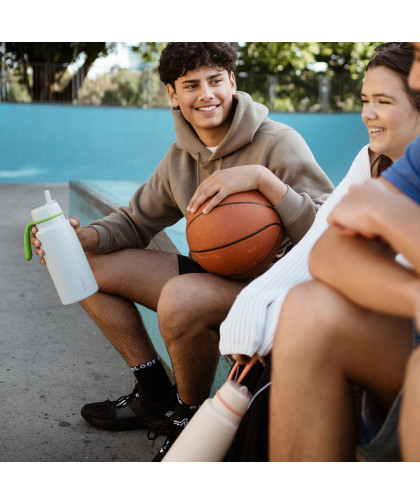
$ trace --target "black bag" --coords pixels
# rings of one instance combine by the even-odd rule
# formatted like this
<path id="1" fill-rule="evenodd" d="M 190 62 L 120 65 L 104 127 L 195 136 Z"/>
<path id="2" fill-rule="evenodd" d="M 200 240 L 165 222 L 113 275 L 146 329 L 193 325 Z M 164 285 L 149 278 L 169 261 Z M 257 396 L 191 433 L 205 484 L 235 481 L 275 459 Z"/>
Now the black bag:
<path id="1" fill-rule="evenodd" d="M 265 367 L 260 363 L 255 364 L 242 383 L 247 386 L 253 396 L 247 411 L 242 419 L 231 446 L 224 460 L 226 462 L 264 462 L 268 461 L 268 425 L 269 403 L 269 394 L 271 382 L 271 362 L 270 355 L 264 358 L 266 363 Z"/>

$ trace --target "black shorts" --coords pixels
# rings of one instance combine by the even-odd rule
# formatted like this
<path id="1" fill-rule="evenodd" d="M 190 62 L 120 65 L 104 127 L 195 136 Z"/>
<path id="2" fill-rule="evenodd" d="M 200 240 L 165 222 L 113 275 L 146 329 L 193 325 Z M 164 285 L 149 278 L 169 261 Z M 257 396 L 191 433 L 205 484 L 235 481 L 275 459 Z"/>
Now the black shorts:
<path id="1" fill-rule="evenodd" d="M 198 264 L 198 263 L 186 256 L 181 255 L 177 255 L 178 257 L 179 275 L 181 275 L 191 273 L 207 273 L 207 271 Z"/>

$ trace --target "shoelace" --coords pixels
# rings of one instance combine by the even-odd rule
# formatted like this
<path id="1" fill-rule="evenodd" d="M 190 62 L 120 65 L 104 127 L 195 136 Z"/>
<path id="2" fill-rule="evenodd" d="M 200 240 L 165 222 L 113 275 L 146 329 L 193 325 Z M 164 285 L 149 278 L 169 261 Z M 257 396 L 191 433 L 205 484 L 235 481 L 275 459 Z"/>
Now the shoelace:
<path id="1" fill-rule="evenodd" d="M 148 431 L 148 439 L 153 441 L 153 446 L 157 438 L 162 435 L 167 435 L 166 439 L 161 449 L 160 448 L 160 453 L 166 453 L 172 445 L 184 428 L 188 422 L 186 418 L 180 421 L 172 420 L 170 417 L 165 425 L 159 427 L 154 431 Z"/>
<path id="2" fill-rule="evenodd" d="M 150 430 L 148 431 L 147 436 L 149 440 L 153 441 L 153 446 L 152 444 L 153 447 L 156 440 L 156 439 L 163 435 L 169 436 L 170 433 L 172 429 L 171 428 L 173 425 L 169 418 L 166 423 L 157 427 L 156 429 Z"/>
<path id="3" fill-rule="evenodd" d="M 124 407 L 131 398 L 135 397 L 139 397 L 139 386 L 137 382 L 133 390 L 130 394 L 123 396 L 113 401 L 108 400 L 109 402 L 114 404 L 116 408 L 123 407 Z"/>

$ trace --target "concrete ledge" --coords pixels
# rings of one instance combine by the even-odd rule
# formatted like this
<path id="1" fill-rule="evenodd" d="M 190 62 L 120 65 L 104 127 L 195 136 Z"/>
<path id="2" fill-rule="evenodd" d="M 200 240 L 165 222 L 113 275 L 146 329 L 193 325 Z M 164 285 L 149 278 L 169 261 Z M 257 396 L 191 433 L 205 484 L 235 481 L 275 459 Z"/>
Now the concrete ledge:
<path id="1" fill-rule="evenodd" d="M 140 183 L 130 182 L 126 182 L 88 181 L 84 182 L 78 181 L 70 181 L 70 214 L 78 215 L 79 219 L 83 219 L 82 225 L 86 225 L 93 220 L 101 218 L 117 210 L 119 206 L 128 204 L 128 202 L 135 190 L 139 187 Z M 155 236 L 148 248 L 168 251 L 179 254 L 180 252 L 168 236 L 166 232 L 162 231 Z"/>
<path id="2" fill-rule="evenodd" d="M 69 217 L 78 216 L 82 225 L 86 225 L 90 222 L 103 217 L 113 212 L 121 205 L 128 205 L 129 200 L 141 183 L 132 181 L 93 181 L 69 181 Z M 185 235 L 185 218 L 172 226 L 167 228 L 155 236 L 148 248 L 188 255 L 188 248 Z M 170 359 L 160 334 L 156 313 L 142 306 L 137 305 L 155 348 L 168 367 L 172 370 Z M 233 360 L 227 356 L 221 356 L 219 362 L 211 392 L 211 396 L 225 382 Z"/>

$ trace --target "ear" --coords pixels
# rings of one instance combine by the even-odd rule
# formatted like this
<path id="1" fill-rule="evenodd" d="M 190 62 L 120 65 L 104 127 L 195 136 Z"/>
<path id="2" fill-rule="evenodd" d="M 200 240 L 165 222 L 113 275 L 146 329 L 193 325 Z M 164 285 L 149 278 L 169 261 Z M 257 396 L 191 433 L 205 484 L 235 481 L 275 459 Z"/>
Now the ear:
<path id="1" fill-rule="evenodd" d="M 166 89 L 167 87 L 167 91 L 168 97 L 174 107 L 174 108 L 178 108 L 178 106 L 179 106 L 176 92 L 174 88 L 171 84 L 167 84 Z"/>
<path id="2" fill-rule="evenodd" d="M 233 72 L 231 72 L 231 75 L 229 80 L 231 85 L 232 93 L 233 94 L 235 94 L 237 90 L 236 81 L 235 77 Z"/>

